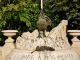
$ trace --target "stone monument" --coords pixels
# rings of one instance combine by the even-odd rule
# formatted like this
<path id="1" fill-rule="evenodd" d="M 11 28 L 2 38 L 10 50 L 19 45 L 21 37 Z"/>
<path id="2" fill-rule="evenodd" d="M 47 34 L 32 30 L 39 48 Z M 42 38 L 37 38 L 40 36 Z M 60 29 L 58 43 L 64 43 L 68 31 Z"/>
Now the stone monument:
<path id="1" fill-rule="evenodd" d="M 38 37 L 39 32 L 37 31 L 39 30 L 34 30 L 31 34 L 28 30 L 28 32 L 25 32 L 20 36 L 16 39 L 16 48 L 12 50 L 12 52 L 7 56 L 7 60 L 80 60 L 79 55 L 71 48 L 69 42 L 68 44 L 68 40 L 66 34 L 66 27 L 68 23 L 68 21 L 66 20 L 62 20 L 60 24 L 56 27 L 51 30 L 50 32 L 45 31 L 45 33 L 46 37 L 40 37 L 42 38 Z M 43 47 L 46 49 L 41 48 Z M 39 50 L 36 49 L 41 49 Z M 48 48 L 50 49 L 47 49 Z"/>

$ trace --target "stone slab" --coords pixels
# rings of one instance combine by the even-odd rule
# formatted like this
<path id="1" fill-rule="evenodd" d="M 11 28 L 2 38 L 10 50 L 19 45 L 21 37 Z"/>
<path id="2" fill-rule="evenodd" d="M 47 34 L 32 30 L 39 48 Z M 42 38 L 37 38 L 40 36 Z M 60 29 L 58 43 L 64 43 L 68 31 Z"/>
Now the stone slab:
<path id="1" fill-rule="evenodd" d="M 79 57 L 79 56 L 75 51 L 71 49 L 67 50 L 53 51 L 39 51 L 41 52 L 36 51 L 32 53 L 31 52 L 31 51 L 22 50 L 18 50 L 16 49 L 12 51 L 9 55 L 7 59 L 8 60 L 80 60 Z"/>

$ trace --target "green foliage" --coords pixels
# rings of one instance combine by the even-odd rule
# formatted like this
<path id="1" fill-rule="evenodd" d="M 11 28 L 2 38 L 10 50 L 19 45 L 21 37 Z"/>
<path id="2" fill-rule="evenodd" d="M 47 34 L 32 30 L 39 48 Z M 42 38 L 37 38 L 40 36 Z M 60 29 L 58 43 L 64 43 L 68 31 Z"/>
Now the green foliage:
<path id="1" fill-rule="evenodd" d="M 0 18 L 1 20 L 3 19 L 3 21 L 5 21 L 5 23 L 4 26 L 1 27 L 5 29 L 16 29 L 18 27 L 19 28 L 22 29 L 22 28 L 19 27 L 23 27 L 25 25 L 26 26 L 25 28 L 24 31 L 28 31 L 26 30 L 27 28 L 31 28 L 32 27 L 32 24 L 30 23 L 37 21 L 35 19 L 38 19 L 36 18 L 38 14 L 37 13 L 39 13 L 39 10 L 38 10 L 38 4 L 37 4 L 36 3 L 34 4 L 34 3 L 30 2 L 30 0 L 27 2 L 26 1 L 21 1 L 21 0 L 19 2 L 18 4 L 14 4 L 14 3 L 12 3 L 10 4 L 8 3 L 8 4 L 6 4 L 6 6 L 2 6 L 1 9 L 2 11 L 0 15 L 1 15 Z M 24 25 L 20 25 L 20 24 L 24 24 Z M 36 17 L 33 17 L 33 16 L 36 16 Z M 18 23 L 19 25 L 17 26 Z M 2 16 L 2 19 L 1 19 Z M 32 19 L 34 19 L 32 20 Z M 36 10 L 37 9 L 37 10 Z M 3 14 L 2 14 L 3 13 Z M 1 15 L 2 14 L 2 15 Z M 12 28 L 11 28 L 12 27 Z"/>
<path id="2" fill-rule="evenodd" d="M 46 8 L 47 6 L 49 10 L 47 10 L 53 12 L 54 16 L 58 16 L 59 18 L 59 20 L 66 19 L 68 19 L 71 15 L 72 18 L 69 20 L 68 29 L 80 29 L 79 24 L 80 26 L 80 23 L 78 23 L 80 20 L 80 1 L 78 0 L 52 0 L 48 1 L 49 3 L 45 4 Z M 76 26 L 77 26 L 77 27 L 76 28 Z"/>
<path id="3" fill-rule="evenodd" d="M 31 0 L 25 1 L 27 0 L 20 0 L 16 1 L 18 0 L 15 0 L 11 1 L 13 0 L 8 0 L 7 2 L 4 0 L 2 2 L 1 0 L 0 9 L 0 28 L 1 30 L 10 29 L 14 29 L 15 31 L 15 29 L 19 31 L 20 32 L 16 35 L 20 35 L 23 33 L 21 32 L 29 31 L 33 31 L 36 27 L 36 22 L 38 18 L 39 11 L 38 4 L 37 3 L 33 3 Z M 2 35 L 1 35 L 2 37 L 4 36 Z"/>

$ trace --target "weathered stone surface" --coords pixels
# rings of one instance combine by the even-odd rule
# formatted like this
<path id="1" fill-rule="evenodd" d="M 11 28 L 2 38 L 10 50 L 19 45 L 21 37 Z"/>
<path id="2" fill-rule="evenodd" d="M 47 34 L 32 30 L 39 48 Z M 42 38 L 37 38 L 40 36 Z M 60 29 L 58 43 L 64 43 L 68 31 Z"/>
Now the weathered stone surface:
<path id="1" fill-rule="evenodd" d="M 16 49 L 13 50 L 8 56 L 7 60 L 80 60 L 79 57 L 79 55 L 72 49 L 71 48 L 68 42 L 68 40 L 66 36 L 67 34 L 66 35 L 66 30 L 67 20 L 62 20 L 62 21 L 58 26 L 54 28 L 49 32 L 45 31 L 47 32 L 45 33 L 47 37 L 39 38 L 38 39 L 38 34 L 39 34 L 37 30 L 35 30 L 31 33 L 29 32 L 25 32 L 20 36 L 17 38 L 16 43 Z M 50 47 L 54 49 L 56 50 L 54 51 L 49 51 L 45 50 L 41 51 L 35 51 L 35 50 L 37 46 L 45 46 Z M 31 53 L 32 52 L 34 53 Z"/>
<path id="2" fill-rule="evenodd" d="M 76 41 L 73 41 L 73 43 L 71 47 L 80 55 L 80 40 Z"/>
<path id="3" fill-rule="evenodd" d="M 20 36 L 19 36 L 16 41 L 16 49 L 28 50 L 29 51 L 30 50 L 31 51 L 35 50 L 37 46 L 48 46 L 54 48 L 55 50 L 59 50 L 68 49 L 70 48 L 70 46 L 68 42 L 68 40 L 66 36 L 66 29 L 67 21 L 65 20 L 63 20 L 58 26 L 54 28 L 49 32 L 46 31 L 45 34 L 47 37 L 39 38 L 37 38 L 39 33 L 38 34 L 38 30 L 34 30 L 32 33 L 28 32 L 23 33 L 20 38 Z"/>
<path id="4" fill-rule="evenodd" d="M 54 48 L 55 50 L 63 50 L 63 49 L 69 49 L 70 48 L 70 46 L 67 40 L 62 40 L 63 39 L 57 38 L 56 40 L 54 38 L 50 38 L 50 37 L 46 38 L 44 37 L 44 38 L 36 38 L 36 39 L 32 39 L 32 40 L 26 40 L 21 37 L 18 37 L 18 39 L 17 39 L 18 40 L 16 45 L 16 49 L 28 50 L 28 51 L 30 50 L 31 51 L 35 50 L 37 46 L 48 46 Z M 19 39 L 19 40 L 18 39 Z"/>
<path id="5" fill-rule="evenodd" d="M 17 49 L 13 50 L 9 56 L 8 56 L 7 60 L 80 60 L 79 58 L 79 54 L 78 56 L 77 53 L 73 50 L 71 49 L 67 50 L 53 51 L 39 51 L 41 52 L 35 51 L 35 52 L 31 54 L 31 51 L 21 50 L 15 50 Z"/>

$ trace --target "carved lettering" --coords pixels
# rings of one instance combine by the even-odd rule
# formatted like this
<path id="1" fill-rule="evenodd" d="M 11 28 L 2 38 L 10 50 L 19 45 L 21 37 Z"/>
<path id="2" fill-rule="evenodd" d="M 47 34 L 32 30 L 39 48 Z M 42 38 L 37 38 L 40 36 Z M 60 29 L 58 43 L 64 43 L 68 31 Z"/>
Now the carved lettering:
<path id="1" fill-rule="evenodd" d="M 20 59 L 23 60 L 23 59 L 26 60 L 33 60 L 34 56 L 33 58 L 34 55 L 21 55 Z"/>
<path id="2" fill-rule="evenodd" d="M 66 55 L 62 54 L 64 55 L 58 55 L 57 58 L 60 59 L 72 58 L 74 58 L 74 55 L 72 54 L 64 54 Z"/>
<path id="3" fill-rule="evenodd" d="M 34 60 L 37 59 L 37 60 L 67 60 L 70 59 L 70 60 L 75 60 L 75 55 L 74 54 L 70 54 L 70 53 L 69 54 L 51 55 L 51 54 L 48 54 L 46 55 L 44 54 L 44 55 L 40 55 L 39 56 L 34 54 L 22 54 L 22 55 L 17 55 L 17 57 L 13 58 L 18 60 Z M 11 59 L 10 57 L 9 59 Z M 18 57 L 19 56 L 19 57 Z"/>
<path id="4" fill-rule="evenodd" d="M 26 55 L 26 58 L 29 59 L 33 59 L 33 55 Z"/>
<path id="5" fill-rule="evenodd" d="M 54 60 L 55 59 L 54 55 L 47 55 L 43 58 L 46 60 Z"/>

